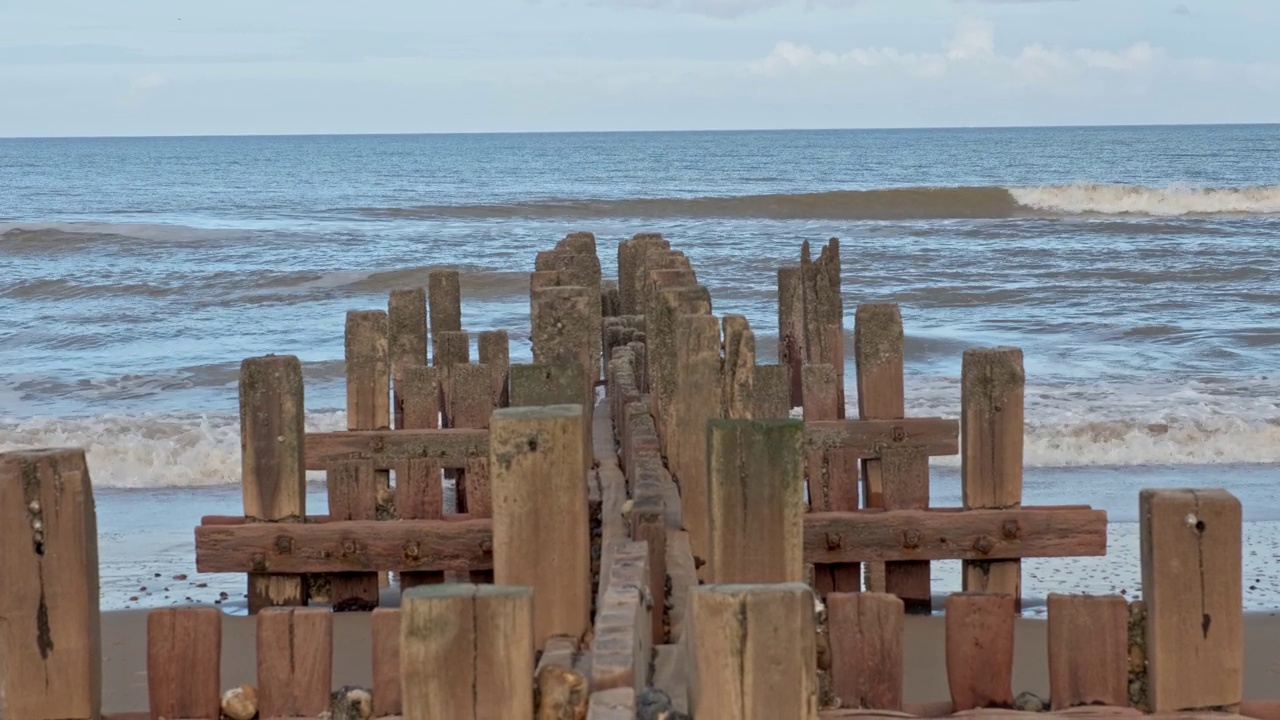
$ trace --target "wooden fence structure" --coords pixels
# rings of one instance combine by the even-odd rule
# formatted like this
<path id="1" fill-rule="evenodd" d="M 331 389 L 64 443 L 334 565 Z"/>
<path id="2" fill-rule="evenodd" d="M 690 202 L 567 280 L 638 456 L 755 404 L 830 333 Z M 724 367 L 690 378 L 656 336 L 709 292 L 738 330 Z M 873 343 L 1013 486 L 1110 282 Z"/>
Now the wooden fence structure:
<path id="1" fill-rule="evenodd" d="M 305 717 L 522 720 L 666 718 L 791 720 L 849 717 L 1000 716 L 1013 713 L 1013 621 L 1020 608 L 1020 558 L 1104 554 L 1107 516 L 1087 506 L 1021 506 L 1023 362 L 1016 348 L 973 349 L 964 353 L 961 420 L 904 417 L 902 318 L 896 305 L 858 305 L 853 330 L 859 417 L 845 418 L 843 318 L 838 244 L 779 272 L 779 363 L 758 363 L 754 333 L 742 315 L 716 314 L 688 259 L 657 234 L 639 234 L 619 244 L 617 281 L 602 279 L 594 235 L 576 232 L 537 257 L 530 290 L 533 364 L 511 365 L 504 331 L 479 333 L 479 362 L 471 363 L 456 272 L 433 272 L 426 287 L 394 291 L 385 310 L 355 311 L 347 317 L 348 431 L 305 433 L 301 368 L 295 356 L 246 359 L 241 373 L 244 515 L 204 518 L 195 532 L 198 571 L 245 573 L 257 631 L 257 685 L 225 693 L 221 683 L 221 615 L 215 607 L 153 609 L 148 617 L 148 706 L 138 717 L 196 720 Z M 1055 594 L 1048 600 L 1050 714 L 1280 717 L 1280 701 L 1244 703 L 1240 504 L 1225 491 L 1167 489 L 1141 492 L 1142 600 Z M 96 527 L 89 475 L 82 450 L 12 451 L 0 460 L 0 719 L 9 720 L 89 719 L 101 716 Z M 944 599 L 949 701 L 934 707 L 903 703 L 905 615 L 934 610 L 929 561 L 964 560 L 964 591 Z M 331 668 L 333 612 L 371 612 L 371 688 L 346 688 Z M 929 507 L 928 457 L 959 453 L 962 463 L 963 507 Z M 330 513 L 307 515 L 305 471 L 325 470 Z M 402 590 L 399 607 L 379 607 L 380 586 L 391 572 Z"/>

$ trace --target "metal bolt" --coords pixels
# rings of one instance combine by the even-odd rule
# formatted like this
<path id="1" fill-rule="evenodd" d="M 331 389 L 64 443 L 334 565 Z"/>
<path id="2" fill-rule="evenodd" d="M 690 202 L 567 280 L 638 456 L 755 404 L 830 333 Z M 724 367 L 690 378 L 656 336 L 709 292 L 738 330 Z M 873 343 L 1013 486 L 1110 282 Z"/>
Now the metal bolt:
<path id="1" fill-rule="evenodd" d="M 891 439 L 895 442 L 903 442 L 906 438 L 906 433 L 905 428 L 896 425 L 892 427 L 891 434 Z"/>
<path id="2" fill-rule="evenodd" d="M 374 452 L 382 452 L 385 447 L 385 443 L 383 438 L 379 437 L 372 442 L 372 448 Z"/>
<path id="3" fill-rule="evenodd" d="M 409 541 L 404 548 L 404 554 L 407 559 L 416 559 L 419 555 L 419 547 L 417 541 Z"/>
<path id="4" fill-rule="evenodd" d="M 993 541 L 987 536 L 983 535 L 976 539 L 972 546 L 974 550 L 984 555 L 989 554 L 994 547 Z"/>
<path id="5" fill-rule="evenodd" d="M 907 549 L 915 549 L 919 547 L 920 539 L 920 535 L 918 531 L 913 529 L 909 529 L 904 532 L 903 537 L 903 547 Z"/>
<path id="6" fill-rule="evenodd" d="M 286 536 L 278 536 L 275 544 L 278 552 L 282 554 L 291 554 L 293 551 L 293 543 L 292 539 Z"/>
<path id="7" fill-rule="evenodd" d="M 488 554 L 492 553 L 493 548 L 491 540 L 483 540 L 480 545 L 481 550 L 484 554 Z"/>
<path id="8" fill-rule="evenodd" d="M 1005 539 L 1014 539 L 1018 537 L 1020 532 L 1020 529 L 1018 521 L 1014 519 L 1007 519 L 1002 526 L 1002 533 Z"/>
<path id="9" fill-rule="evenodd" d="M 355 544 L 353 540 L 348 539 L 343 541 L 342 546 L 344 554 L 354 554 L 356 548 Z"/>
<path id="10" fill-rule="evenodd" d="M 836 533 L 826 533 L 825 537 L 826 541 L 827 550 L 836 550 L 842 548 L 842 536 Z"/>
<path id="11" fill-rule="evenodd" d="M 256 572 L 262 572 L 266 571 L 266 564 L 265 555 L 262 553 L 254 553 L 251 558 L 251 562 L 252 570 Z"/>

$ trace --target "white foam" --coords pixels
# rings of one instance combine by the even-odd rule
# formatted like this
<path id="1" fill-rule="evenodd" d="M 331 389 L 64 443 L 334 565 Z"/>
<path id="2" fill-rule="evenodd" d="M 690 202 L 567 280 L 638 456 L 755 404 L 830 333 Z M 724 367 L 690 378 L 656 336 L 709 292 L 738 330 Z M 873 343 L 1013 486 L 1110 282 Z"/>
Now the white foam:
<path id="1" fill-rule="evenodd" d="M 1265 214 L 1280 213 L 1280 186 L 1258 186 L 1234 188 L 1201 188 L 1183 185 L 1172 185 L 1161 187 L 1081 183 L 1070 185 L 1053 185 L 1007 188 L 1017 203 L 1028 208 L 1065 213 L 1136 214 L 1159 216 L 1176 216 L 1194 214 Z"/>

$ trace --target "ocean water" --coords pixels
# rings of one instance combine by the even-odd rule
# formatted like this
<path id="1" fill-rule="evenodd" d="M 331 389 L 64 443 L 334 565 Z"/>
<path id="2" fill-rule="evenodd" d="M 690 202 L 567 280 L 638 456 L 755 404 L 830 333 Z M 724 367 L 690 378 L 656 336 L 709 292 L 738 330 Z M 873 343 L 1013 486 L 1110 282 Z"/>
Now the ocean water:
<path id="1" fill-rule="evenodd" d="M 513 361 L 529 360 L 527 277 L 536 253 L 576 229 L 596 232 L 606 277 L 616 271 L 616 243 L 638 231 L 659 231 L 690 256 L 719 313 L 743 312 L 756 330 L 764 362 L 777 357 L 776 269 L 799 258 L 800 242 L 840 238 L 848 330 L 857 302 L 900 302 L 906 329 L 908 414 L 956 416 L 961 352 L 975 345 L 1021 346 L 1028 374 L 1026 466 L 1046 479 L 1042 496 L 1081 503 L 1125 484 L 1135 467 L 1158 468 L 1161 477 L 1234 489 L 1266 519 L 1280 519 L 1280 125 L 865 131 L 0 140 L 0 448 L 73 444 L 88 448 L 94 483 L 103 488 L 222 486 L 238 478 L 237 372 L 242 358 L 269 353 L 294 353 L 303 360 L 311 428 L 344 428 L 342 331 L 346 310 L 384 307 L 391 288 L 423 284 L 434 267 L 461 268 L 465 328 L 511 330 Z"/>

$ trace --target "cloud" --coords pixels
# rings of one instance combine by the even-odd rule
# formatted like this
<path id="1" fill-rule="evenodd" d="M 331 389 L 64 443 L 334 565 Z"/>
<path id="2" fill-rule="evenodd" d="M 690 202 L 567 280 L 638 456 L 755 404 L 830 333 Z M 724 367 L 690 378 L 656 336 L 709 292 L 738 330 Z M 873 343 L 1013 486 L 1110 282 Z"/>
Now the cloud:
<path id="1" fill-rule="evenodd" d="M 723 19 L 730 19 L 779 7 L 800 7 L 807 10 L 850 7 L 860 4 L 865 0 L 588 0 L 598 5 L 609 5 L 621 7 L 651 9 L 672 8 L 681 12 Z M 1064 2 L 1074 2 L 1078 0 L 953 0 L 953 2 L 975 2 L 985 4 L 994 4 Z M 535 3 L 539 0 L 528 0 Z"/>
<path id="2" fill-rule="evenodd" d="M 118 100 L 121 105 L 133 104 L 151 94 L 158 89 L 168 84 L 168 78 L 157 72 L 150 72 L 132 79 Z"/>

